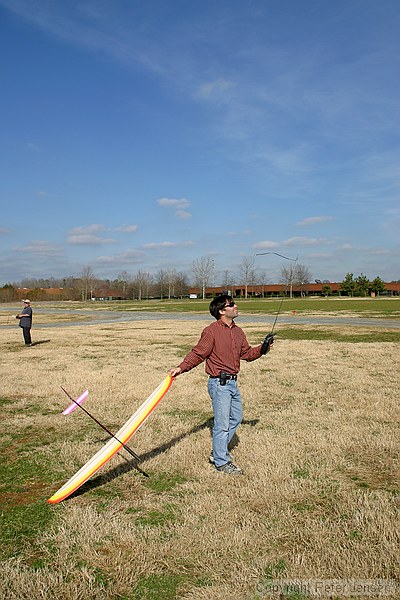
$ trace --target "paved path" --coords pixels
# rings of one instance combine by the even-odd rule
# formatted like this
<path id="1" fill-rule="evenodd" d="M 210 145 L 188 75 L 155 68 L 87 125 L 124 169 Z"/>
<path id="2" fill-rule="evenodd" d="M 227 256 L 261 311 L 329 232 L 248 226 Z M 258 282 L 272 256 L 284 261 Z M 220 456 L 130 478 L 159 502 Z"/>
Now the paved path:
<path id="1" fill-rule="evenodd" d="M 116 311 L 82 310 L 78 309 L 36 308 L 33 314 L 75 314 L 80 317 L 87 316 L 87 320 L 81 319 L 75 322 L 49 323 L 34 324 L 35 328 L 46 328 L 105 324 L 159 320 L 203 321 L 205 325 L 213 320 L 210 316 L 203 314 L 162 312 Z M 400 329 L 400 320 L 375 318 L 337 316 L 337 317 L 289 315 L 283 315 L 278 316 L 277 327 L 282 324 L 313 325 L 326 325 L 355 326 L 373 328 Z M 242 314 L 237 319 L 237 323 L 258 323 L 270 328 L 275 320 L 275 314 L 257 315 Z M 2 328 L 15 328 L 15 324 L 2 326 Z M 0 307 L 1 311 L 10 311 L 10 307 Z"/>

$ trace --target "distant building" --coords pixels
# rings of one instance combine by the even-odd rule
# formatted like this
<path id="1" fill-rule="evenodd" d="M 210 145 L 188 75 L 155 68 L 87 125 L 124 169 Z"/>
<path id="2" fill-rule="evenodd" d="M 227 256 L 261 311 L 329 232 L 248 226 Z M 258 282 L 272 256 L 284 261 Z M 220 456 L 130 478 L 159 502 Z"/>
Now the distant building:
<path id="1" fill-rule="evenodd" d="M 325 296 L 328 288 L 330 294 L 338 296 L 347 296 L 347 294 L 341 292 L 341 283 L 329 282 L 327 279 L 322 282 L 308 283 L 301 286 L 293 285 L 291 292 L 294 297 L 305 296 Z M 274 297 L 283 295 L 290 296 L 290 288 L 285 284 L 266 284 L 264 285 L 251 285 L 247 286 L 247 297 Z M 400 296 L 400 283 L 385 283 L 385 292 L 380 295 L 386 296 Z M 245 286 L 236 285 L 232 287 L 231 296 L 243 298 L 246 295 Z M 206 296 L 213 296 L 224 293 L 224 287 L 206 287 Z M 201 296 L 201 289 L 193 286 L 189 289 L 189 294 L 197 294 Z"/>
<path id="2" fill-rule="evenodd" d="M 322 281 L 318 280 L 314 283 L 309 283 L 299 286 L 293 285 L 292 290 L 285 284 L 247 285 L 247 297 L 254 298 L 268 298 L 293 295 L 293 297 L 308 296 L 324 296 L 328 293 L 335 296 L 348 296 L 341 292 L 341 283 Z M 16 288 L 14 300 L 21 300 L 27 297 L 32 301 L 46 301 L 79 300 L 81 296 L 79 289 L 65 288 Z M 91 290 L 91 297 L 92 301 L 124 300 L 121 290 L 105 286 Z M 379 295 L 387 297 L 400 295 L 400 283 L 391 283 L 385 282 L 385 292 Z M 229 291 L 230 295 L 236 298 L 244 298 L 246 294 L 245 285 L 233 285 Z M 225 287 L 206 287 L 206 296 L 211 297 L 228 292 Z M 202 298 L 202 290 L 198 287 L 191 287 L 188 291 L 189 298 Z"/>
<path id="3" fill-rule="evenodd" d="M 118 300 L 123 300 L 122 294 L 121 290 L 109 288 L 110 287 L 103 287 L 96 289 L 92 290 L 91 296 L 91 300 L 95 301 Z"/>

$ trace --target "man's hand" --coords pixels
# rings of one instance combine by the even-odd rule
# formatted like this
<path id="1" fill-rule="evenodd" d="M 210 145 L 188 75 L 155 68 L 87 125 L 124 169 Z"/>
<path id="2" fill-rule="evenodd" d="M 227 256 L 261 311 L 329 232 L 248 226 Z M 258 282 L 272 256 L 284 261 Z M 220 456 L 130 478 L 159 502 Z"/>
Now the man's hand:
<path id="1" fill-rule="evenodd" d="M 269 333 L 265 338 L 262 344 L 261 353 L 261 355 L 263 355 L 267 353 L 271 348 L 273 344 L 274 340 L 274 335 L 273 333 Z"/>
<path id="2" fill-rule="evenodd" d="M 172 377 L 175 377 L 181 374 L 181 368 L 179 367 L 175 367 L 177 368 L 174 368 L 169 371 L 169 375 Z"/>

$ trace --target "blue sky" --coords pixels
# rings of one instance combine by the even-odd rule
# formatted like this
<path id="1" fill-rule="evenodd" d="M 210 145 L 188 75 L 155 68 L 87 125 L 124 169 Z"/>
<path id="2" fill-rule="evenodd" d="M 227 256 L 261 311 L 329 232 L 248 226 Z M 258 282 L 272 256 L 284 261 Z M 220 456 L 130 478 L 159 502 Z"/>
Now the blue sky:
<path id="1" fill-rule="evenodd" d="M 341 281 L 348 272 L 399 280 L 400 200 L 399 186 L 400 110 L 400 5 L 398 0 L 37 0 L 0 0 L 1 93 L 0 164 L 0 284 L 27 278 L 78 276 L 86 265 L 99 277 L 115 278 L 122 272 L 174 270 L 190 273 L 193 261 L 203 256 L 213 257 L 218 278 L 225 270 L 237 275 L 243 257 L 271 251 L 298 258 L 314 278 Z M 282 261 L 273 254 L 256 258 L 256 266 L 265 271 L 269 282 L 278 282 Z"/>

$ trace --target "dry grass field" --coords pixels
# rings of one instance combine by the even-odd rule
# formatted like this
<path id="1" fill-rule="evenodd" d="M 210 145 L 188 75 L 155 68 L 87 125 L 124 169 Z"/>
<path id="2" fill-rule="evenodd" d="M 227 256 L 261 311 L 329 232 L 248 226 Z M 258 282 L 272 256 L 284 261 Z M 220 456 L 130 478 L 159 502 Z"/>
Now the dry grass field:
<path id="1" fill-rule="evenodd" d="M 267 582 L 278 579 L 399 579 L 398 511 L 399 507 L 399 343 L 391 341 L 357 342 L 343 340 L 341 329 L 324 327 L 328 339 L 277 339 L 272 353 L 255 362 L 242 364 L 240 386 L 244 402 L 244 419 L 232 452 L 245 474 L 240 478 L 217 473 L 207 461 L 211 445 L 212 414 L 203 366 L 177 378 L 165 398 L 129 444 L 142 458 L 141 467 L 151 476 L 147 479 L 133 468 L 132 458 L 123 452 L 115 457 L 72 497 L 53 507 L 45 501 L 109 439 L 99 427 L 78 409 L 65 418 L 60 412 L 70 403 L 59 387 L 64 386 L 75 398 L 88 387 L 90 393 L 84 407 L 116 432 L 191 347 L 208 321 L 166 320 L 120 324 L 32 329 L 34 347 L 24 349 L 20 329 L 2 329 L 0 341 L 1 363 L 1 552 L 0 597 L 7 599 L 125 600 L 220 599 L 255 600 L 269 597 L 302 600 L 309 597 L 304 591 L 268 596 Z M 251 344 L 259 343 L 265 334 L 257 324 L 243 326 Z"/>

